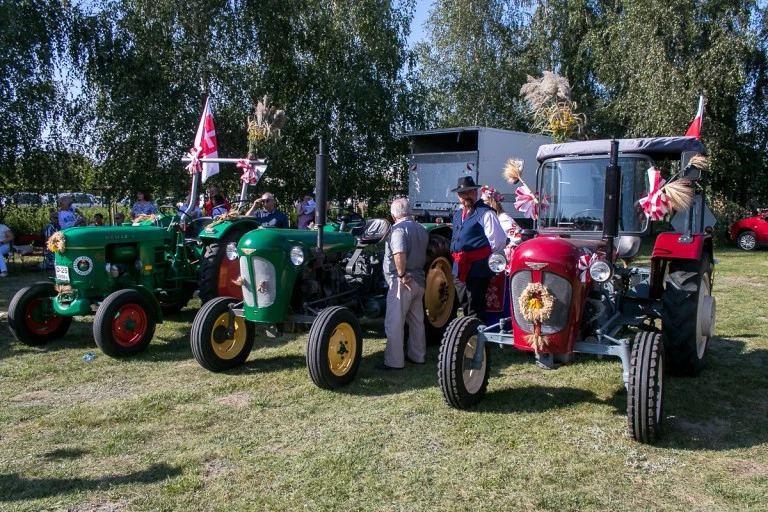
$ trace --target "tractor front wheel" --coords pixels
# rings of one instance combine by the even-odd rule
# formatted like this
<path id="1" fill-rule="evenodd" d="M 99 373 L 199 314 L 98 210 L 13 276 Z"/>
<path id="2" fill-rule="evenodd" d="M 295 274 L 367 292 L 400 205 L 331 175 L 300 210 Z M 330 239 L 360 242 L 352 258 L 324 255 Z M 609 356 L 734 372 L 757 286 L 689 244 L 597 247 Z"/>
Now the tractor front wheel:
<path id="1" fill-rule="evenodd" d="M 154 336 L 157 320 L 155 311 L 148 299 L 139 292 L 132 289 L 124 289 L 113 293 L 106 298 L 99 307 L 96 313 L 93 328 L 94 337 L 97 345 L 106 355 L 116 358 L 131 356 L 143 351 L 149 344 Z"/>
<path id="2" fill-rule="evenodd" d="M 37 283 L 28 287 L 23 288 L 15 294 L 8 308 L 8 325 L 13 336 L 19 341 L 30 346 L 42 345 L 50 341 L 58 340 L 66 334 L 72 322 L 72 317 L 59 315 L 54 311 L 52 302 L 57 295 L 52 283 Z"/>
<path id="3" fill-rule="evenodd" d="M 242 317 L 234 315 L 231 335 L 229 330 L 230 324 L 230 305 L 240 302 L 230 297 L 219 297 L 205 303 L 196 315 L 192 327 L 190 337 L 191 348 L 196 361 L 207 370 L 214 372 L 218 372 L 234 368 L 243 364 L 247 359 L 253 347 L 255 336 L 255 331 L 253 323 L 247 321 Z"/>
<path id="4" fill-rule="evenodd" d="M 755 233 L 752 231 L 744 231 L 738 235 L 736 240 L 738 247 L 745 251 L 750 251 L 756 248 L 757 242 Z"/>
<path id="5" fill-rule="evenodd" d="M 627 413 L 629 433 L 636 441 L 646 444 L 652 444 L 659 439 L 663 413 L 664 346 L 658 333 L 652 332 L 642 332 L 637 334 L 631 351 L 628 388 L 628 406 Z"/>
<path id="6" fill-rule="evenodd" d="M 445 401 L 452 407 L 459 409 L 465 409 L 481 401 L 485 397 L 490 371 L 490 361 L 488 347 L 484 344 L 482 357 L 478 368 L 473 368 L 472 363 L 477 350 L 478 340 L 478 328 L 483 324 L 473 316 L 457 318 L 450 324 L 441 344 L 438 363 L 438 372 L 439 382 Z"/>
<path id="7" fill-rule="evenodd" d="M 424 298 L 424 319 L 426 339 L 428 344 L 439 344 L 449 324 L 457 316 L 458 303 L 452 271 L 452 257 L 450 251 L 450 243 L 447 238 L 439 235 L 431 235 L 429 239 L 425 269 L 426 276 Z"/>
<path id="8" fill-rule="evenodd" d="M 703 262 L 687 260 L 674 260 L 669 262 L 669 272 L 666 278 L 666 285 L 662 300 L 662 338 L 667 358 L 669 369 L 676 374 L 694 376 L 699 374 L 703 367 L 709 340 L 713 334 L 716 314 L 716 304 L 710 289 L 710 266 Z"/>
<path id="9" fill-rule="evenodd" d="M 337 306 L 324 309 L 313 322 L 309 333 L 306 354 L 308 373 L 313 383 L 322 389 L 332 389 L 349 384 L 354 378 L 361 362 L 363 343 L 362 333 L 358 319 L 353 312 L 346 308 Z"/>

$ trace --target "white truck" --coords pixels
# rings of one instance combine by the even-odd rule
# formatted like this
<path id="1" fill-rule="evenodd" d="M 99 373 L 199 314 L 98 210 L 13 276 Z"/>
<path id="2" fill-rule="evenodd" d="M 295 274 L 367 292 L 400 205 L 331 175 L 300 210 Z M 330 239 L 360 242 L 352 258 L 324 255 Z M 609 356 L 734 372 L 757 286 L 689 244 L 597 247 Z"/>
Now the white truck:
<path id="1" fill-rule="evenodd" d="M 552 143 L 551 137 L 485 127 L 461 127 L 410 132 L 405 134 L 411 141 L 411 154 L 409 168 L 409 200 L 412 208 L 419 218 L 427 221 L 439 218 L 449 220 L 459 205 L 456 194 L 450 191 L 457 186 L 458 177 L 471 175 L 478 185 L 492 187 L 505 195 L 504 208 L 512 217 L 521 218 L 520 214 L 514 207 L 516 185 L 510 185 L 502 176 L 504 165 L 511 158 L 523 161 L 523 180 L 535 191 L 536 157 L 539 146 Z"/>

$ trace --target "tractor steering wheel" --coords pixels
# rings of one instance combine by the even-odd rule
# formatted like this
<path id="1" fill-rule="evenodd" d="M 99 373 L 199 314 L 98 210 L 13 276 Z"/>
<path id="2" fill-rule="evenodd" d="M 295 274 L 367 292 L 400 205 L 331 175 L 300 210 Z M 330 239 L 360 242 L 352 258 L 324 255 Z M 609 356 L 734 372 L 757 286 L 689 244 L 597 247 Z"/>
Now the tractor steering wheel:
<path id="1" fill-rule="evenodd" d="M 571 215 L 570 220 L 576 230 L 583 231 L 601 231 L 603 228 L 603 212 L 601 209 L 593 208 L 588 208 L 576 212 Z"/>

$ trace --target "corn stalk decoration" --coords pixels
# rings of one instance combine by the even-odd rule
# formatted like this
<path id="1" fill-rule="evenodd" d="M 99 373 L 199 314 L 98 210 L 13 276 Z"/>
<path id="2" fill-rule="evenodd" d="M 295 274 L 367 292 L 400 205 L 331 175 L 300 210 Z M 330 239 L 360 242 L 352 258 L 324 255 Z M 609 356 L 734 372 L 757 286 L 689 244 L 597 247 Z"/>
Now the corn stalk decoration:
<path id="1" fill-rule="evenodd" d="M 527 83 L 523 85 L 520 92 L 528 103 L 534 122 L 534 128 L 543 134 L 552 136 L 555 143 L 562 143 L 582 132 L 586 119 L 585 115 L 577 112 L 578 105 L 571 98 L 571 89 L 567 79 L 555 73 L 545 71 L 541 78 L 527 77 Z"/>
<path id="2" fill-rule="evenodd" d="M 248 128 L 247 132 L 248 146 L 248 159 L 255 159 L 259 157 L 259 153 L 265 143 L 278 138 L 281 130 L 285 126 L 286 120 L 286 115 L 284 110 L 268 105 L 268 98 L 266 95 L 256 104 L 253 118 L 248 117 Z"/>

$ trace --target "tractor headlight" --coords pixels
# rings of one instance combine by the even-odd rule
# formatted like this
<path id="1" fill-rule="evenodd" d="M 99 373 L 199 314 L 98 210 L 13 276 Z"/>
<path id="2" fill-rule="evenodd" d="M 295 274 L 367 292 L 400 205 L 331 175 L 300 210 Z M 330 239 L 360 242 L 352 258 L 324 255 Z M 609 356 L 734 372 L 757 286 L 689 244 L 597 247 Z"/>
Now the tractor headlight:
<path id="1" fill-rule="evenodd" d="M 502 272 L 505 268 L 507 264 L 506 258 L 501 254 L 492 254 L 488 259 L 488 265 L 491 270 L 496 273 Z"/>
<path id="2" fill-rule="evenodd" d="M 612 277 L 613 273 L 613 267 L 609 263 L 604 260 L 595 260 L 589 267 L 589 272 L 591 279 L 597 282 L 602 283 L 608 281 Z"/>
<path id="3" fill-rule="evenodd" d="M 134 266 L 135 270 L 140 271 L 141 271 L 143 267 L 143 263 L 141 260 L 137 260 L 134 262 Z"/>
<path id="4" fill-rule="evenodd" d="M 237 259 L 238 258 L 237 247 L 237 243 L 235 242 L 231 242 L 227 244 L 226 249 L 226 256 L 228 260 L 233 261 Z"/>
<path id="5" fill-rule="evenodd" d="M 116 264 L 111 264 L 107 263 L 106 268 L 107 272 L 114 278 L 115 278 L 119 277 L 122 273 L 123 272 L 122 265 Z"/>
<path id="6" fill-rule="evenodd" d="M 305 256 L 302 247 L 298 246 L 293 246 L 290 251 L 290 259 L 293 264 L 297 266 L 301 265 L 305 261 Z"/>

